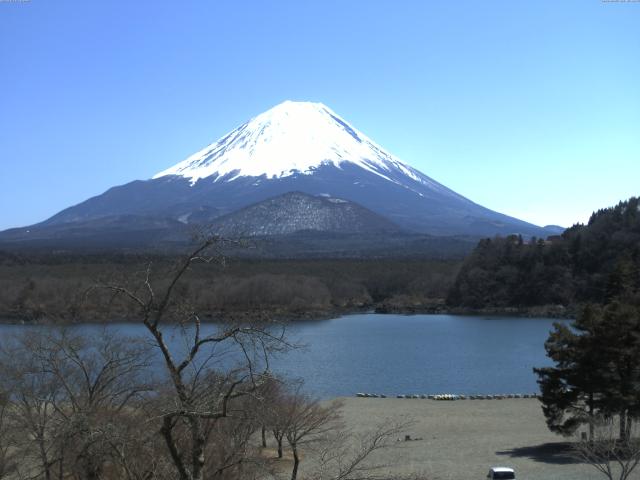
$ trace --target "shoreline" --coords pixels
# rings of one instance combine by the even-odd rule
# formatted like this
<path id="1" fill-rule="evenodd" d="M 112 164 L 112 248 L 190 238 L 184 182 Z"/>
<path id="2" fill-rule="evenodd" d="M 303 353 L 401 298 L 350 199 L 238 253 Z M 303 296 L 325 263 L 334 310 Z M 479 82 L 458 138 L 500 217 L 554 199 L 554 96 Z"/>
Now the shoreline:
<path id="1" fill-rule="evenodd" d="M 484 315 L 507 316 L 513 316 L 527 318 L 537 317 L 566 319 L 570 319 L 574 318 L 578 310 L 578 306 L 549 305 L 545 305 L 529 307 L 493 307 L 477 308 L 461 307 L 451 307 L 437 304 L 419 305 L 396 305 L 383 303 L 375 307 L 374 312 L 382 314 L 392 313 L 395 314 L 431 314 L 460 315 L 479 316 Z"/>
<path id="2" fill-rule="evenodd" d="M 245 310 L 218 312 L 211 312 L 202 316 L 202 323 L 216 323 L 226 318 L 255 320 L 261 317 L 274 322 L 291 323 L 329 320 L 351 315 L 365 314 L 426 315 L 493 316 L 508 316 L 526 318 L 535 318 L 574 319 L 578 310 L 577 306 L 548 305 L 522 308 L 516 307 L 497 308 L 489 307 L 478 309 L 463 307 L 449 307 L 440 302 L 427 304 L 394 304 L 386 302 L 378 303 L 355 308 L 337 307 L 330 309 L 309 310 L 296 312 L 279 310 L 257 312 Z M 0 312 L 0 324 L 17 325 L 66 325 L 98 323 L 135 323 L 139 320 L 135 318 L 120 318 L 116 320 L 102 320 L 93 318 L 85 321 L 61 317 L 48 317 L 44 314 L 36 315 L 26 313 L 22 314 L 14 312 Z"/>

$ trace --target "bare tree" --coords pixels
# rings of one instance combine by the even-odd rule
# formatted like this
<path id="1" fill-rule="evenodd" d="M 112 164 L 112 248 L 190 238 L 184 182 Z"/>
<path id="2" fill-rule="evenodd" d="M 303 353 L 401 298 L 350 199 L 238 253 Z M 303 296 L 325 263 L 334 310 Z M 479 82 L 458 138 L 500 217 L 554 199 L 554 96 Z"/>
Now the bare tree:
<path id="1" fill-rule="evenodd" d="M 274 405 L 275 408 L 272 411 L 270 417 L 270 428 L 277 445 L 277 455 L 281 460 L 283 457 L 283 446 L 287 425 L 288 419 L 285 412 L 281 410 L 282 405 Z"/>
<path id="2" fill-rule="evenodd" d="M 139 342 L 123 338 L 104 329 L 96 338 L 91 340 L 81 335 L 64 330 L 34 341 L 30 339 L 27 345 L 61 389 L 60 395 L 54 397 L 53 407 L 62 424 L 58 432 L 62 434 L 70 450 L 72 469 L 81 472 L 80 476 L 89 480 L 99 479 L 103 468 L 112 453 L 109 447 L 110 438 L 114 433 L 126 407 L 132 404 L 136 397 L 150 390 L 153 386 L 146 380 L 149 363 L 149 355 Z"/>
<path id="3" fill-rule="evenodd" d="M 304 477 L 321 480 L 329 479 L 344 480 L 352 478 L 374 478 L 369 475 L 382 466 L 366 463 L 373 453 L 381 449 L 396 445 L 394 439 L 409 423 L 385 422 L 377 426 L 374 430 L 363 435 L 355 435 L 344 428 L 341 422 L 340 409 L 343 403 L 336 401 L 323 403 L 304 394 L 302 390 L 303 385 L 301 381 L 288 383 L 278 380 L 271 387 L 267 402 L 264 407 L 267 411 L 266 422 L 272 431 L 278 447 L 278 457 L 283 458 L 283 440 L 287 440 L 293 455 L 292 480 L 297 478 L 301 461 L 301 450 L 312 452 L 317 464 L 315 469 Z"/>
<path id="4" fill-rule="evenodd" d="M 110 284 L 101 286 L 129 299 L 138 310 L 140 320 L 153 340 L 154 346 L 159 350 L 168 379 L 164 393 L 166 398 L 160 415 L 161 425 L 160 431 L 180 480 L 202 480 L 206 467 L 216 472 L 225 465 L 207 465 L 207 447 L 216 423 L 223 419 L 243 415 L 238 400 L 257 391 L 268 371 L 269 352 L 284 346 L 283 331 L 275 334 L 261 322 L 247 321 L 214 326 L 207 332 L 194 309 L 180 301 L 177 294 L 182 279 L 195 263 L 218 261 L 223 258 L 220 253 L 221 241 L 218 237 L 208 237 L 193 252 L 180 262 L 165 281 L 153 282 L 150 265 L 141 284 L 136 288 Z M 178 331 L 184 349 L 181 355 L 171 348 L 167 336 L 172 325 L 166 325 L 168 319 L 180 322 Z"/>
<path id="5" fill-rule="evenodd" d="M 259 447 L 255 441 L 255 435 L 259 429 L 259 422 L 255 414 L 255 406 L 251 397 L 242 398 L 243 405 L 238 407 L 244 409 L 245 415 L 237 414 L 222 421 L 214 424 L 208 445 L 208 454 L 210 466 L 207 476 L 213 479 L 223 479 L 250 478 L 258 472 L 264 473 L 266 466 L 259 453 Z"/>
<path id="6" fill-rule="evenodd" d="M 148 411 L 148 405 L 145 403 L 136 405 L 124 412 L 115 428 L 108 437 L 108 441 L 111 461 L 117 478 L 128 480 L 168 480 L 174 478 L 173 466 L 165 453 L 166 448 L 157 430 L 149 428 L 150 420 L 153 416 L 154 411 Z"/>
<path id="7" fill-rule="evenodd" d="M 281 397 L 283 386 L 283 382 L 280 378 L 273 377 L 265 377 L 257 396 L 258 401 L 256 411 L 260 425 L 261 441 L 262 448 L 267 448 L 267 443 L 266 434 L 277 421 L 277 417 L 279 401 Z M 283 432 L 278 443 L 279 458 L 282 458 L 282 443 L 284 436 Z"/>
<path id="8" fill-rule="evenodd" d="M 261 443 L 263 448 L 267 448 L 266 435 L 266 431 L 269 430 L 273 436 L 276 442 L 277 458 L 283 458 L 283 445 L 285 438 L 285 433 L 288 422 L 288 412 L 286 408 L 287 388 L 287 384 L 283 379 L 272 377 L 266 380 L 261 389 L 261 395 L 257 410 L 261 427 Z"/>
<path id="9" fill-rule="evenodd" d="M 9 428 L 8 421 L 9 394 L 5 392 L 2 385 L 0 385 L 0 480 L 5 478 L 12 474 L 15 470 L 16 466 L 14 455 L 12 453 L 14 448 L 12 434 Z"/>
<path id="10" fill-rule="evenodd" d="M 593 435 L 592 439 L 582 438 L 573 445 L 573 455 L 581 461 L 593 467 L 610 480 L 627 480 L 638 466 L 640 462 L 640 437 L 637 424 L 624 419 L 627 424 L 625 426 L 627 435 L 621 438 L 619 434 L 619 426 L 613 418 L 598 417 L 589 428 Z"/>
<path id="11" fill-rule="evenodd" d="M 296 480 L 300 463 L 300 449 L 303 445 L 318 441 L 327 433 L 338 428 L 339 410 L 342 404 L 340 401 L 334 401 L 323 407 L 318 399 L 313 399 L 302 393 L 300 384 L 296 389 L 283 399 L 284 434 L 292 451 L 294 461 L 290 480 Z"/>
<path id="12" fill-rule="evenodd" d="M 12 428 L 21 433 L 15 447 L 21 454 L 22 460 L 20 469 L 22 476 L 49 480 L 66 478 L 69 474 L 89 480 L 102 478 L 103 467 L 110 461 L 112 452 L 109 446 L 109 439 L 128 411 L 137 395 L 148 390 L 149 386 L 141 373 L 148 364 L 145 350 L 105 331 L 92 340 L 66 330 L 31 331 L 4 344 L 0 358 L 0 375 L 11 388 L 8 398 Z"/>
<path id="13" fill-rule="evenodd" d="M 61 389 L 51 374 L 47 372 L 45 366 L 40 364 L 25 345 L 27 339 L 23 336 L 10 342 L 5 341 L 0 350 L 0 376 L 6 386 L 7 392 L 11 392 L 7 398 L 10 405 L 10 414 L 11 430 L 23 432 L 23 435 L 16 435 L 15 447 L 20 453 L 19 476 L 29 478 L 42 478 L 49 480 L 62 477 L 63 450 L 66 443 L 57 441 L 59 426 L 54 406 Z"/>
<path id="14" fill-rule="evenodd" d="M 388 465 L 373 462 L 373 458 L 378 451 L 391 448 L 398 448 L 398 438 L 413 424 L 409 422 L 397 422 L 393 420 L 385 420 L 368 432 L 356 434 L 346 429 L 337 429 L 330 432 L 322 442 L 316 453 L 316 467 L 304 477 L 310 480 L 345 480 L 356 479 L 360 480 L 382 478 L 376 475 L 380 470 Z"/>

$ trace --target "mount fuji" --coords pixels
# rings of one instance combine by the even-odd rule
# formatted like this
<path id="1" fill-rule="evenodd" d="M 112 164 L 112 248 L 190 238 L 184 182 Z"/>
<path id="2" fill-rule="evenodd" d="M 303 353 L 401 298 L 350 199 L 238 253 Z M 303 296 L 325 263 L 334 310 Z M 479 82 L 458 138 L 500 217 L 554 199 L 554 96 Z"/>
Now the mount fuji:
<path id="1" fill-rule="evenodd" d="M 474 237 L 513 234 L 542 237 L 557 233 L 557 229 L 543 228 L 485 208 L 460 195 L 395 157 L 321 103 L 286 101 L 246 122 L 218 140 L 173 166 L 158 173 L 148 180 L 138 180 L 109 189 L 104 193 L 62 211 L 42 223 L 0 233 L 0 241 L 20 242 L 82 236 L 83 229 L 89 229 L 98 238 L 102 227 L 112 236 L 134 231 L 146 238 L 157 237 L 159 231 L 171 236 L 187 226 L 215 224 L 216 218 L 233 218 L 233 213 L 257 203 L 291 192 L 344 200 L 359 205 L 354 211 L 368 211 L 367 216 L 381 217 L 405 232 L 441 236 L 458 235 Z M 313 202 L 306 202 L 307 207 L 297 215 L 314 215 Z"/>

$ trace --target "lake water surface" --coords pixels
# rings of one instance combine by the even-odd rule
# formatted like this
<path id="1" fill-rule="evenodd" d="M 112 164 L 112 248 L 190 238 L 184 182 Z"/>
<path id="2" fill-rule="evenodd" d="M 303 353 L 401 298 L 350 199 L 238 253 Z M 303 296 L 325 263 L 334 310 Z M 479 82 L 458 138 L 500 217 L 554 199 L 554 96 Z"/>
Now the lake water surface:
<path id="1" fill-rule="evenodd" d="M 273 370 L 289 376 L 303 378 L 308 390 L 322 397 L 352 395 L 356 392 L 381 393 L 388 395 L 449 393 L 468 394 L 531 393 L 537 391 L 536 378 L 532 371 L 532 367 L 550 365 L 549 359 L 545 356 L 544 343 L 555 320 L 540 318 L 520 318 L 501 316 L 486 316 L 359 314 L 334 319 L 294 323 L 287 327 L 288 337 L 295 342 L 306 346 L 274 359 L 272 363 Z M 135 324 L 120 324 L 115 328 L 129 335 L 144 335 L 143 326 Z M 0 325 L 0 336 L 29 328 L 47 328 L 13 325 Z M 89 333 L 101 329 L 99 325 L 83 325 L 79 327 Z"/>

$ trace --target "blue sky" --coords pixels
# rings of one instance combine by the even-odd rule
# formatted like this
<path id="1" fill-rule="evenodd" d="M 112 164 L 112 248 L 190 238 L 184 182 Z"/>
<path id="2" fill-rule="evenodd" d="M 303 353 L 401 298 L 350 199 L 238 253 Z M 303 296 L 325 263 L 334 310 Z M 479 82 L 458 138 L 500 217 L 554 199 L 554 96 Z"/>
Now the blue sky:
<path id="1" fill-rule="evenodd" d="M 84 1 L 0 1 L 0 229 L 34 223 L 117 184 L 149 177 L 188 156 L 249 118 L 287 99 L 321 101 L 391 152 L 433 178 L 482 205 L 539 224 L 569 224 L 587 220 L 591 211 L 640 193 L 640 2 L 542 1 L 312 1 Z"/>

